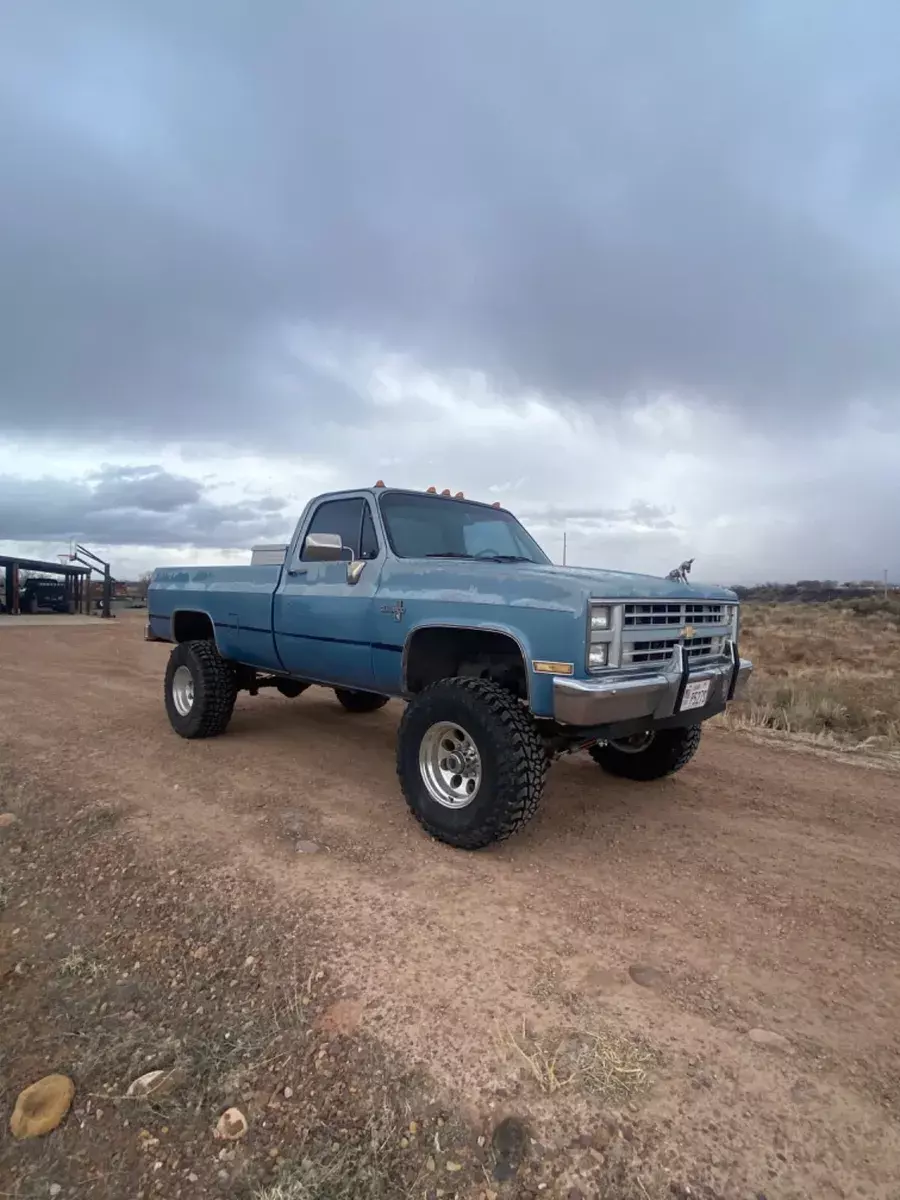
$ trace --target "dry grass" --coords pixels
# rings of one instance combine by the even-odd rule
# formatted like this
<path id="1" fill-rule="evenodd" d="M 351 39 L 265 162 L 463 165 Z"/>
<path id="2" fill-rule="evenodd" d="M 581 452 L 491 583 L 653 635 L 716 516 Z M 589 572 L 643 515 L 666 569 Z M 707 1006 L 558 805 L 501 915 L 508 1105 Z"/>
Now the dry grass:
<path id="1" fill-rule="evenodd" d="M 313 1148 L 311 1153 L 298 1161 L 284 1166 L 277 1181 L 254 1192 L 253 1200 L 396 1200 L 419 1193 L 414 1182 L 402 1182 L 404 1175 L 409 1176 L 408 1166 L 400 1152 L 402 1126 L 397 1112 L 386 1109 L 378 1118 L 373 1117 L 364 1131 L 355 1139 Z"/>
<path id="2" fill-rule="evenodd" d="M 608 1030 L 589 1030 L 569 1028 L 540 1035 L 529 1031 L 523 1022 L 521 1031 L 503 1027 L 498 1038 L 502 1049 L 523 1067 L 542 1093 L 552 1095 L 564 1088 L 579 1088 L 607 1101 L 623 1102 L 642 1089 L 648 1081 L 648 1071 L 654 1056 L 648 1048 Z"/>
<path id="3" fill-rule="evenodd" d="M 743 611 L 742 651 L 754 660 L 754 672 L 745 698 L 731 709 L 725 721 L 734 728 L 762 728 L 835 746 L 858 747 L 900 754 L 900 615 L 887 608 L 825 604 L 747 604 Z"/>

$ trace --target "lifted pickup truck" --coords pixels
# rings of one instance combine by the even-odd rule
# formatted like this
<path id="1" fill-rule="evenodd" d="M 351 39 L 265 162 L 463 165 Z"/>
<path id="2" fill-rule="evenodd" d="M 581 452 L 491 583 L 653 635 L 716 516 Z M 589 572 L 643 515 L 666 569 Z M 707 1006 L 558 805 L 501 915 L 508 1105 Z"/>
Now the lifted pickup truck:
<path id="1" fill-rule="evenodd" d="M 238 691 L 273 687 L 296 698 L 312 683 L 331 687 L 346 711 L 370 714 L 395 696 L 408 701 L 398 733 L 397 768 L 401 787 L 412 813 L 433 837 L 470 850 L 509 836 L 535 814 L 548 762 L 562 754 L 585 749 L 606 772 L 638 781 L 655 780 L 683 768 L 698 748 L 701 722 L 724 710 L 752 669 L 738 654 L 739 607 L 734 592 L 633 574 L 554 566 L 521 524 L 503 508 L 449 495 L 377 487 L 321 496 L 309 503 L 287 548 L 265 547 L 262 565 L 158 569 L 150 583 L 148 639 L 174 642 L 165 678 L 165 705 L 173 729 L 184 738 L 210 738 L 226 731 Z"/>

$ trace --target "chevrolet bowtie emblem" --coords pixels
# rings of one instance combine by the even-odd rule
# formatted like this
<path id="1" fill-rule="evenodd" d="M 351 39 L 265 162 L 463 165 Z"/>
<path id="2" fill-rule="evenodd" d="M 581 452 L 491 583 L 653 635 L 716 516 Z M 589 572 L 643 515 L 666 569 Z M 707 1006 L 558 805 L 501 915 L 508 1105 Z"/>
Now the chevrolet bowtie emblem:
<path id="1" fill-rule="evenodd" d="M 691 640 L 695 635 L 695 630 L 693 626 L 688 625 L 683 628 L 682 633 L 682 637 L 686 640 Z"/>

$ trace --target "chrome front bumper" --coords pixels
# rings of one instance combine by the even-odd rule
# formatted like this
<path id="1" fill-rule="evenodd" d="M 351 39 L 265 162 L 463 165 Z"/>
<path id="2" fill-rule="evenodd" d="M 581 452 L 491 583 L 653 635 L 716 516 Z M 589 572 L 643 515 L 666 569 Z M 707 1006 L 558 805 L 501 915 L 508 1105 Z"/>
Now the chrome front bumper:
<path id="1" fill-rule="evenodd" d="M 685 685 L 710 679 L 710 686 L 706 702 L 702 709 L 690 710 L 710 715 L 709 709 L 723 710 L 728 702 L 740 693 L 752 671 L 752 662 L 740 658 L 733 643 L 729 643 L 728 658 L 692 667 L 679 644 L 675 646 L 672 659 L 663 671 L 638 674 L 634 671 L 613 670 L 586 681 L 559 676 L 553 678 L 554 717 L 561 724 L 584 727 L 612 725 L 644 718 L 651 722 L 675 716 L 679 712 Z"/>

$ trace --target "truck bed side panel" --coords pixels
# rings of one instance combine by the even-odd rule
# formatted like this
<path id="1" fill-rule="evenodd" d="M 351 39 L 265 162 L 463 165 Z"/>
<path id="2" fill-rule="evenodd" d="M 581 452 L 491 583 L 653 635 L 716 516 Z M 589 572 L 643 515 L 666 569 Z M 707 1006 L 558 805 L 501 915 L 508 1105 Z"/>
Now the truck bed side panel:
<path id="1" fill-rule="evenodd" d="M 282 569 L 276 565 L 253 566 L 245 565 L 233 567 L 162 569 L 155 573 L 149 592 L 150 625 L 155 635 L 171 638 L 172 616 L 179 611 L 193 611 L 207 614 L 213 622 L 218 649 L 224 657 L 265 669 L 280 669 L 272 631 L 272 600 Z"/>

